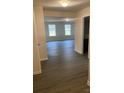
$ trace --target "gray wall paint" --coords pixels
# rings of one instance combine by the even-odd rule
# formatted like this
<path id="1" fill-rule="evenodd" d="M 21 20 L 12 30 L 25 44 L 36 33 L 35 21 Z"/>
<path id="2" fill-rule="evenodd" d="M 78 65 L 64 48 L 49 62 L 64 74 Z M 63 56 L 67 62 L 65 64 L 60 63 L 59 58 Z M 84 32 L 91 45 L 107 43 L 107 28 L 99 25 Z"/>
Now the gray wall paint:
<path id="1" fill-rule="evenodd" d="M 51 41 L 64 40 L 74 39 L 74 29 L 75 25 L 74 27 L 74 22 L 45 22 L 45 26 L 46 36 L 47 41 Z M 48 24 L 55 24 L 56 26 L 56 36 L 54 37 L 50 37 L 49 34 L 49 30 L 48 32 L 49 28 L 48 30 Z M 71 30 L 71 36 L 65 36 L 64 24 L 71 24 L 71 28 L 72 32 Z"/>

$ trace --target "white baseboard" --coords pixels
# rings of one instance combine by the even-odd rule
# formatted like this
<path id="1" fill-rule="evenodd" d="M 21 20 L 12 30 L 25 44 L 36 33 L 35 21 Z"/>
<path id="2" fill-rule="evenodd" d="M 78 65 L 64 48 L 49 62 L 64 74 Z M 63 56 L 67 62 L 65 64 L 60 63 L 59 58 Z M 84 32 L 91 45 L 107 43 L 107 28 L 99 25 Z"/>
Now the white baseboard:
<path id="1" fill-rule="evenodd" d="M 33 72 L 33 75 L 41 74 L 42 72 L 40 71 L 42 70 Z"/>
<path id="2" fill-rule="evenodd" d="M 44 58 L 39 61 L 47 61 L 48 59 L 49 58 Z"/>
<path id="3" fill-rule="evenodd" d="M 82 52 L 76 49 L 74 49 L 77 53 L 82 54 Z"/>

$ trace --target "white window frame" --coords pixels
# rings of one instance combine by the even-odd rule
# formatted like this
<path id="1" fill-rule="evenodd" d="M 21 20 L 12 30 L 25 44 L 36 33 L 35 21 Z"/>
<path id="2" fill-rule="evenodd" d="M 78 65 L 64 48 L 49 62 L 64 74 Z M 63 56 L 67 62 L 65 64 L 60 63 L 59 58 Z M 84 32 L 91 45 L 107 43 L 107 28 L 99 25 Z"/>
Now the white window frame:
<path id="1" fill-rule="evenodd" d="M 49 36 L 52 37 L 56 36 L 56 25 L 54 24 L 48 24 L 48 28 Z M 51 30 L 52 28 L 53 32 Z M 51 27 L 52 26 L 54 27 Z"/>
<path id="2" fill-rule="evenodd" d="M 72 31 L 71 24 L 65 24 L 64 26 L 65 32 L 65 36 L 71 36 L 72 34 L 72 33 L 71 29 Z M 66 29 L 66 26 L 70 26 L 70 28 L 68 29 Z"/>

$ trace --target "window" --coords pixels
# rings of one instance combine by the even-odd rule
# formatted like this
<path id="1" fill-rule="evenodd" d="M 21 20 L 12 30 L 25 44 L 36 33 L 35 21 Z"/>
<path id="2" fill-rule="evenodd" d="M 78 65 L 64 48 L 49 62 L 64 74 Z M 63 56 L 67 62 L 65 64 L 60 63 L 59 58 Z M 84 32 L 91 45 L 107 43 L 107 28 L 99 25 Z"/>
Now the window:
<path id="1" fill-rule="evenodd" d="M 49 36 L 56 36 L 56 25 L 54 24 L 50 24 L 48 25 L 49 31 Z"/>
<path id="2" fill-rule="evenodd" d="M 65 35 L 71 35 L 71 25 L 69 24 L 65 24 Z"/>

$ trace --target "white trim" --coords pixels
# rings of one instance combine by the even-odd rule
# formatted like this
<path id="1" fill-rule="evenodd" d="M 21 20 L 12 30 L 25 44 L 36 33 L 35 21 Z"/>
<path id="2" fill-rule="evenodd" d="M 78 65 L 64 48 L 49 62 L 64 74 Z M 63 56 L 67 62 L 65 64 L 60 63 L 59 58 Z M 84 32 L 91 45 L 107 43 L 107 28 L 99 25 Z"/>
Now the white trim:
<path id="1" fill-rule="evenodd" d="M 75 51 L 76 52 L 80 54 L 82 54 L 82 52 L 76 49 L 74 49 Z"/>
<path id="2" fill-rule="evenodd" d="M 44 58 L 39 61 L 47 61 L 48 59 L 49 58 Z"/>
<path id="3" fill-rule="evenodd" d="M 87 80 L 87 85 L 90 86 L 90 82 L 91 81 Z"/>
<path id="4" fill-rule="evenodd" d="M 41 74 L 42 73 L 40 69 L 39 71 L 37 71 L 33 72 L 33 75 Z"/>

